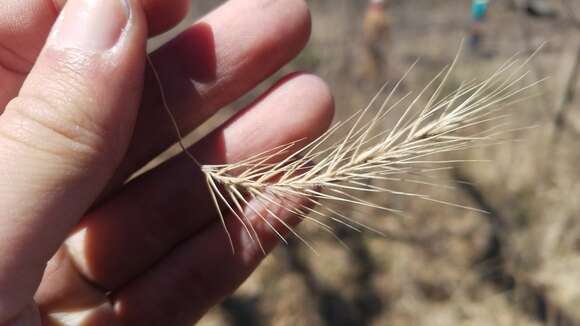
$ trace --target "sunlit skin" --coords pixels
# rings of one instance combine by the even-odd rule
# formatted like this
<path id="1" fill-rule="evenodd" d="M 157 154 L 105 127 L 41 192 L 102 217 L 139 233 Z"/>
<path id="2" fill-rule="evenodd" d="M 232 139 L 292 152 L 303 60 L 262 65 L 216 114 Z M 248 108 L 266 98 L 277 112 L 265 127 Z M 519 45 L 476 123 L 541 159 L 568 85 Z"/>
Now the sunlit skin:
<path id="1" fill-rule="evenodd" d="M 146 65 L 145 40 L 175 25 L 187 11 L 187 0 L 129 0 L 127 16 L 121 0 L 100 0 L 99 6 L 108 18 L 88 17 L 83 24 L 71 19 L 84 0 L 3 0 L 0 12 L 0 107 L 6 109 L 0 118 L 0 325 L 46 325 L 65 320 L 78 324 L 88 320 L 95 325 L 189 325 L 238 287 L 264 258 L 261 248 L 247 238 L 241 226 L 231 215 L 225 218 L 234 245 L 241 254 L 233 255 L 201 174 L 184 154 L 125 184 L 127 178 L 175 141 L 175 131 L 161 104 L 158 85 Z M 232 0 L 210 13 L 150 57 L 159 72 L 171 108 L 182 132 L 191 131 L 229 102 L 235 101 L 298 54 L 310 37 L 310 17 L 304 1 Z M 207 164 L 232 163 L 277 146 L 300 139 L 306 142 L 322 134 L 332 120 L 333 102 L 326 84 L 316 77 L 305 73 L 288 75 L 223 126 L 189 149 L 199 161 Z M 279 243 L 275 233 L 258 219 L 250 217 L 266 253 Z M 280 217 L 293 226 L 298 220 L 286 212 Z M 104 12 L 109 4 L 114 12 Z"/>

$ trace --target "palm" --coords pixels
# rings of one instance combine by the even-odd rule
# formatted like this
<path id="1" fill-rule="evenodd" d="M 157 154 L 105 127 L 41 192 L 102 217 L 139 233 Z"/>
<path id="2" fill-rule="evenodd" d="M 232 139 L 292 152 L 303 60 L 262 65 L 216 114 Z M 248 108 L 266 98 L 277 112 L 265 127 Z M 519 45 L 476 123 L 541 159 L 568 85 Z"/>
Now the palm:
<path id="1" fill-rule="evenodd" d="M 156 82 L 148 72 L 134 134 L 127 153 L 102 196 L 49 263 L 35 299 L 45 320 L 80 317 L 101 324 L 111 324 L 115 321 L 130 324 L 185 324 L 197 319 L 214 304 L 238 286 L 258 264 L 262 257 L 260 250 L 245 238 L 240 226 L 228 218 L 238 254 L 232 255 L 224 233 L 207 194 L 201 174 L 183 154 L 126 184 L 127 178 L 175 141 L 173 128 L 163 111 Z M 306 42 L 309 31 L 308 15 L 303 3 L 298 1 L 280 1 L 265 5 L 265 1 L 236 0 L 228 2 L 166 46 L 152 55 L 167 91 L 171 106 L 184 132 L 194 129 L 220 108 L 242 95 L 293 57 Z M 272 147 L 298 139 L 316 137 L 327 125 L 331 117 L 331 101 L 326 87 L 315 77 L 293 74 L 266 95 L 192 148 L 197 158 L 205 163 L 232 162 Z M 17 93 L 31 68 L 64 1 L 20 0 L 3 0 L 0 6 L 0 107 L 4 107 Z M 157 33 L 173 23 L 185 1 L 145 1 L 150 8 L 164 6 L 169 14 L 149 17 L 150 30 Z M 263 244 L 270 250 L 276 243 L 275 235 L 256 224 Z M 285 114 L 292 109 L 292 119 Z"/>

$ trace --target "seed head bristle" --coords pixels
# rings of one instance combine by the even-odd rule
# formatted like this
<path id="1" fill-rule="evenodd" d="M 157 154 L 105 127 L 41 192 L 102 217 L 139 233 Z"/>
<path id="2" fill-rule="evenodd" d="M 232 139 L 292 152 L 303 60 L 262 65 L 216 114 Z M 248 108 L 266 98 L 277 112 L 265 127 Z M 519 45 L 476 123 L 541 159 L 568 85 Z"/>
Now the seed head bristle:
<path id="1" fill-rule="evenodd" d="M 286 211 L 320 226 L 326 231 L 332 232 L 332 228 L 320 219 L 326 219 L 357 231 L 368 230 L 380 234 L 382 233 L 329 207 L 325 201 L 359 205 L 395 214 L 403 213 L 371 202 L 353 193 L 381 193 L 413 197 L 447 205 L 471 209 L 465 206 L 436 199 L 426 195 L 398 191 L 369 183 L 374 180 L 385 181 L 398 181 L 429 185 L 439 185 L 420 179 L 430 173 L 447 169 L 450 164 L 468 161 L 444 159 L 439 154 L 458 151 L 498 143 L 499 136 L 505 133 L 505 122 L 510 114 L 496 114 L 507 106 L 521 100 L 524 92 L 541 81 L 518 87 L 529 72 L 524 71 L 529 59 L 523 62 L 513 57 L 484 80 L 462 82 L 457 89 L 444 96 L 442 94 L 458 60 L 457 56 L 451 65 L 440 72 L 404 107 L 403 102 L 412 95 L 411 91 L 392 104 L 393 96 L 410 71 L 395 85 L 383 101 L 378 103 L 387 85 L 381 89 L 368 106 L 332 127 L 320 137 L 297 149 L 299 141 L 284 145 L 232 164 L 202 166 L 215 205 L 223 222 L 225 211 L 229 211 L 243 224 L 250 238 L 262 248 L 258 234 L 250 222 L 244 220 L 244 207 L 248 207 L 285 242 L 284 237 L 268 222 L 270 216 L 314 250 L 309 244 L 278 216 L 277 211 Z M 396 111 L 402 112 L 391 128 L 387 127 L 387 119 L 395 115 Z M 435 89 L 420 110 L 416 107 L 429 91 Z M 254 209 L 251 202 L 257 202 L 267 209 Z M 280 204 L 289 200 L 293 204 Z M 287 198 L 302 198 L 295 201 Z"/>

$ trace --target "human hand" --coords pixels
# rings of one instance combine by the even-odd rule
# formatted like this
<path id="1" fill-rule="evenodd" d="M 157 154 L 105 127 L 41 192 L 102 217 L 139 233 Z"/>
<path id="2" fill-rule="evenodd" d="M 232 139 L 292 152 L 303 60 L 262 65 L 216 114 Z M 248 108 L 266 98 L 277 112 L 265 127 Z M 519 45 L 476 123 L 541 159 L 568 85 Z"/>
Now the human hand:
<path id="1" fill-rule="evenodd" d="M 256 268 L 264 254 L 244 235 L 242 226 L 233 218 L 226 218 L 237 252 L 234 256 L 206 189 L 201 172 L 183 154 L 126 183 L 127 178 L 175 141 L 174 130 L 162 107 L 159 90 L 150 70 L 145 69 L 145 39 L 174 25 L 186 10 L 187 0 L 129 0 L 125 8 L 123 0 L 68 0 L 2 0 L 0 7 L 0 108 L 6 107 L 0 118 L 0 325 L 70 324 L 79 325 L 172 325 L 191 324 L 233 290 Z M 309 15 L 303 0 L 230 0 L 151 56 L 166 89 L 171 108 L 184 132 L 192 130 L 225 105 L 238 98 L 295 56 L 307 41 L 310 27 Z M 190 149 L 203 164 L 233 162 L 295 140 L 315 138 L 330 124 L 333 101 L 325 84 L 311 75 L 295 74 L 287 77 L 216 131 Z M 274 232 L 249 215 L 267 252 L 278 242 Z M 289 222 L 297 220 L 282 214 Z"/>

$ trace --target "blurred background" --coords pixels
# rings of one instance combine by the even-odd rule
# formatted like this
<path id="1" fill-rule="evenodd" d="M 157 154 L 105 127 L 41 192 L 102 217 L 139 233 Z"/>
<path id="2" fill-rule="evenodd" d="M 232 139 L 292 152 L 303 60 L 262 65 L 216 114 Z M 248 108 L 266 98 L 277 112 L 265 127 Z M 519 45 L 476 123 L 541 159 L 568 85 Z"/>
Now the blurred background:
<path id="1" fill-rule="evenodd" d="M 337 119 L 343 119 L 365 106 L 385 81 L 396 82 L 418 58 L 418 63 L 396 96 L 411 90 L 417 92 L 447 64 L 451 63 L 464 39 L 461 59 L 449 82 L 450 89 L 474 78 L 482 79 L 515 54 L 525 58 L 546 43 L 528 66 L 529 72 L 521 86 L 549 77 L 533 90 L 534 98 L 513 105 L 511 121 L 514 126 L 535 126 L 531 129 L 510 134 L 514 141 L 489 148 L 475 149 L 451 155 L 453 159 L 489 161 L 477 163 L 462 163 L 436 176 L 441 187 L 398 185 L 407 191 L 420 191 L 439 198 L 489 212 L 485 214 L 411 198 L 376 195 L 368 200 L 406 211 L 404 218 L 367 208 L 339 207 L 342 212 L 382 231 L 385 237 L 368 232 L 358 233 L 338 227 L 335 232 L 349 247 L 344 247 L 331 236 L 315 226 L 303 222 L 298 231 L 317 248 L 318 256 L 293 238 L 288 246 L 280 246 L 242 287 L 201 321 L 199 325 L 580 325 L 580 106 L 578 74 L 580 67 L 580 0 L 429 0 L 392 0 L 388 1 L 344 0 L 310 0 L 313 19 L 312 37 L 304 51 L 278 74 L 226 110 L 188 138 L 192 142 L 216 126 L 283 75 L 296 69 L 316 73 L 328 82 L 335 96 Z M 216 0 L 194 0 L 190 16 L 178 29 L 150 43 L 153 48 L 222 3 Z"/>

